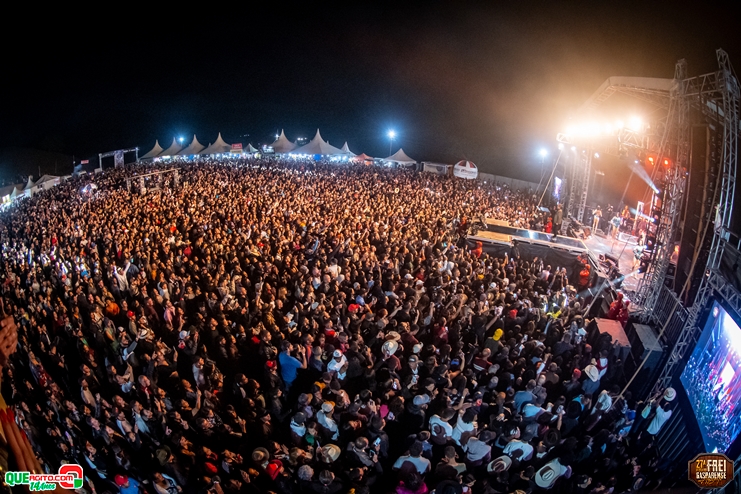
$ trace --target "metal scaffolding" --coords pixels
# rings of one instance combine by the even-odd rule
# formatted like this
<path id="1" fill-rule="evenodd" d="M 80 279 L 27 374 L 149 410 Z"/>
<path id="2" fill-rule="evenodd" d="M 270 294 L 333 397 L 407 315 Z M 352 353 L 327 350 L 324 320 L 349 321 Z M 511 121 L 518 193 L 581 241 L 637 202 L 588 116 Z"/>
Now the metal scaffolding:
<path id="1" fill-rule="evenodd" d="M 724 277 L 720 270 L 721 258 L 731 235 L 730 229 L 735 191 L 737 168 L 739 121 L 739 84 L 726 53 L 720 49 L 716 51 L 719 68 L 717 72 L 689 79 L 685 79 L 682 84 L 684 95 L 688 105 L 698 105 L 703 114 L 722 125 L 723 139 L 721 162 L 722 174 L 720 187 L 716 191 L 717 198 L 710 251 L 705 266 L 696 266 L 703 268 L 701 282 L 693 304 L 689 309 L 685 324 L 654 387 L 654 391 L 669 386 L 674 376 L 677 366 L 683 359 L 687 349 L 697 340 L 702 329 L 698 327 L 700 315 L 707 307 L 712 295 L 716 291 L 735 306 L 741 297 Z"/>
<path id="2" fill-rule="evenodd" d="M 581 223 L 584 222 L 584 218 L 588 192 L 591 175 L 592 147 L 588 146 L 584 149 L 577 149 L 573 151 L 570 156 L 571 166 L 571 172 L 568 179 L 570 184 L 569 194 L 567 204 L 567 210 L 568 216 L 574 218 Z"/>
<path id="3" fill-rule="evenodd" d="M 685 94 L 686 86 L 682 83 L 686 78 L 686 60 L 679 60 L 675 67 L 675 83 L 671 90 L 668 114 L 652 179 L 661 188 L 660 193 L 655 195 L 659 207 L 660 213 L 657 223 L 649 225 L 649 235 L 655 238 L 650 262 L 647 271 L 639 285 L 636 296 L 636 303 L 643 308 L 642 315 L 644 322 L 653 322 L 659 324 L 665 322 L 657 319 L 654 309 L 667 275 L 679 229 L 689 158 L 689 140 L 690 106 Z M 670 159 L 670 167 L 662 166 L 665 159 Z"/>

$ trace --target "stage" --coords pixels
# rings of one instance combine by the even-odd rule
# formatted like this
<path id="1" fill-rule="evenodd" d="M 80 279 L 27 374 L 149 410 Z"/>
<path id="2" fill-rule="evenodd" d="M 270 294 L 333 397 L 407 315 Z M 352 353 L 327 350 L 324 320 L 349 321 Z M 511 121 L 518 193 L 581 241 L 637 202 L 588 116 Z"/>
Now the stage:
<path id="1" fill-rule="evenodd" d="M 636 245 L 635 238 L 621 233 L 616 240 L 608 236 L 602 236 L 599 234 L 595 234 L 583 241 L 585 246 L 596 256 L 603 254 L 608 254 L 618 259 L 619 270 L 625 277 L 621 290 L 627 293 L 634 292 L 637 288 L 640 280 L 643 274 L 633 273 L 633 268 L 635 260 L 633 249 Z"/>
<path id="2" fill-rule="evenodd" d="M 522 249 L 529 250 L 528 254 L 544 257 L 552 257 L 551 261 L 555 265 L 564 266 L 566 261 L 562 258 L 554 256 L 555 252 L 568 253 L 574 257 L 579 254 L 587 251 L 591 253 L 592 264 L 596 266 L 599 255 L 607 254 L 617 259 L 620 273 L 626 275 L 621 288 L 626 294 L 636 291 L 641 274 L 633 273 L 634 259 L 633 249 L 636 245 L 636 237 L 621 233 L 616 240 L 598 233 L 584 240 L 560 235 L 556 236 L 542 232 L 511 227 L 500 221 L 488 220 L 487 225 L 487 231 L 481 231 L 474 235 L 469 237 L 469 241 L 481 241 L 486 245 L 499 245 L 503 252 L 508 249 L 513 239 L 519 240 Z M 569 272 L 569 278 L 573 277 L 575 273 Z M 551 254 L 546 256 L 546 250 Z"/>

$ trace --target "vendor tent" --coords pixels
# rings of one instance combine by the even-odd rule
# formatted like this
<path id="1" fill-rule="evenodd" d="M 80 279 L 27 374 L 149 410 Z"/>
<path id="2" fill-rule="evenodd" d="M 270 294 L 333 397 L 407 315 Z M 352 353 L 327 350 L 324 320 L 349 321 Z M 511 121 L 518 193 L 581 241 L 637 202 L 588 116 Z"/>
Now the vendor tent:
<path id="1" fill-rule="evenodd" d="M 293 151 L 297 146 L 296 144 L 291 142 L 287 139 L 283 130 L 281 132 L 277 139 L 273 142 L 271 146 L 276 154 L 285 154 Z"/>
<path id="2" fill-rule="evenodd" d="M 199 142 L 198 143 L 197 137 L 194 135 L 192 142 L 186 147 L 181 150 L 176 154 L 179 156 L 189 156 L 198 154 L 206 147 Z"/>
<path id="3" fill-rule="evenodd" d="M 473 162 L 465 160 L 461 160 L 454 166 L 453 173 L 455 177 L 467 179 L 476 179 L 478 176 L 478 168 Z"/>
<path id="4" fill-rule="evenodd" d="M 35 184 L 32 190 L 33 194 L 34 193 L 41 190 L 48 189 L 57 185 L 61 182 L 61 178 L 59 176 L 47 175 L 43 175 Z"/>
<path id="5" fill-rule="evenodd" d="M 411 158 L 404 152 L 401 147 L 397 152 L 382 161 L 388 164 L 393 163 L 404 165 L 415 164 L 417 161 Z"/>
<path id="6" fill-rule="evenodd" d="M 260 152 L 250 144 L 252 143 L 249 143 L 247 149 L 247 153 L 254 154 Z"/>
<path id="7" fill-rule="evenodd" d="M 355 162 L 356 161 L 363 163 L 373 163 L 373 158 L 364 153 L 359 154 L 361 155 L 357 155 L 352 158 Z"/>
<path id="8" fill-rule="evenodd" d="M 161 152 L 158 156 L 162 157 L 169 156 L 174 156 L 178 154 L 178 153 L 182 148 L 182 146 L 178 143 L 176 138 L 173 138 L 173 141 L 171 145 L 165 150 Z"/>
<path id="9" fill-rule="evenodd" d="M 215 142 L 204 149 L 197 154 L 202 155 L 212 155 L 219 154 L 230 153 L 231 149 L 231 145 L 224 142 L 220 133 L 219 133 L 217 138 Z"/>
<path id="10" fill-rule="evenodd" d="M 356 156 L 355 153 L 351 152 L 349 149 L 348 143 L 346 142 L 345 142 L 341 149 L 341 151 L 349 156 L 353 157 Z"/>
<path id="11" fill-rule="evenodd" d="M 27 182 L 23 190 L 30 190 L 34 187 L 34 183 L 30 174 L 28 177 L 28 178 Z"/>
<path id="12" fill-rule="evenodd" d="M 157 139 L 154 146 L 148 153 L 147 153 L 140 158 L 141 159 L 151 159 L 155 157 L 160 155 L 163 151 L 163 149 L 159 144 Z"/>
<path id="13" fill-rule="evenodd" d="M 331 145 L 322 138 L 318 128 L 316 135 L 310 142 L 305 145 L 295 149 L 290 152 L 291 155 L 308 155 L 313 156 L 318 155 L 325 156 L 344 155 L 343 151 Z"/>

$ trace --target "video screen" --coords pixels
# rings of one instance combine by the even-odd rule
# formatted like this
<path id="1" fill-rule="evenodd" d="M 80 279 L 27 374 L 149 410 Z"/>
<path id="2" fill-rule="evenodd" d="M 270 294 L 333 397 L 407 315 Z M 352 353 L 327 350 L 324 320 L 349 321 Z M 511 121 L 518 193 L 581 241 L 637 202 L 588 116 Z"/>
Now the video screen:
<path id="1" fill-rule="evenodd" d="M 725 452 L 736 438 L 741 430 L 741 328 L 716 300 L 713 305 L 702 334 L 680 378 L 685 388 L 699 425 L 707 452 Z"/>

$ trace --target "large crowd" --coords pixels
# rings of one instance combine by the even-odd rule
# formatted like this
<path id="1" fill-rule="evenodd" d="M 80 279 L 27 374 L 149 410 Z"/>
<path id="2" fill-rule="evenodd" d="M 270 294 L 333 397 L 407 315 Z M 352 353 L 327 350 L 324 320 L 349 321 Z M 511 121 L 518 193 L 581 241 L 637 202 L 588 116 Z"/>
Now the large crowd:
<path id="1" fill-rule="evenodd" d="M 609 339 L 588 334 L 587 304 L 561 270 L 521 256 L 516 246 L 505 257 L 493 257 L 478 245 L 468 245 L 460 225 L 484 216 L 524 227 L 538 227 L 537 196 L 501 185 L 373 167 L 272 160 L 226 161 L 180 164 L 178 183 L 165 174 L 158 189 L 143 194 L 125 181 L 157 167 L 134 165 L 71 181 L 14 205 L 1 216 L 3 306 L 18 324 L 18 351 L 3 363 L 2 394 L 46 471 L 55 472 L 64 462 L 83 465 L 86 492 L 157 493 L 400 493 L 625 492 L 663 473 L 652 439 L 671 413 L 671 404 L 661 396 L 639 408 L 628 395 L 620 396 L 621 366 Z"/>

